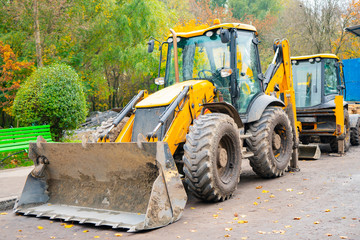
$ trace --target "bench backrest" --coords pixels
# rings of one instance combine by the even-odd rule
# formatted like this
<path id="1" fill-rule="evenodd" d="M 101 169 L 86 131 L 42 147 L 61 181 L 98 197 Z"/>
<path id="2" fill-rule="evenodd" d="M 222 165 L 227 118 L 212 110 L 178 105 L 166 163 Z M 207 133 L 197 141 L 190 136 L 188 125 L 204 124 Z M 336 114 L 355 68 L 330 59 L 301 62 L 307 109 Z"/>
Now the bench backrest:
<path id="1" fill-rule="evenodd" d="M 0 152 L 7 152 L 20 150 L 24 150 L 29 148 L 29 142 L 36 142 L 37 136 L 41 135 L 47 142 L 52 142 L 51 138 L 50 127 L 49 125 L 43 125 L 41 126 L 22 127 L 18 128 L 0 129 Z"/>

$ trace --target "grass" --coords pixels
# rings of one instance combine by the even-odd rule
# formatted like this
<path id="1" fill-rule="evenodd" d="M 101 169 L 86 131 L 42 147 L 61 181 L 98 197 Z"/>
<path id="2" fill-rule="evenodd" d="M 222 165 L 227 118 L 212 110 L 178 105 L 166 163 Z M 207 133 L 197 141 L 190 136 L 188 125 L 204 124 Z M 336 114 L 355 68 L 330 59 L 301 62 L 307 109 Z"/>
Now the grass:
<path id="1" fill-rule="evenodd" d="M 7 169 L 25 166 L 31 166 L 33 165 L 33 161 L 32 160 L 28 158 L 28 154 L 24 152 L 19 153 L 12 156 L 8 158 L 3 161 L 2 160 L 7 157 L 15 153 L 19 152 L 20 151 L 15 151 L 13 152 L 1 152 L 0 155 L 0 170 L 3 169 Z"/>

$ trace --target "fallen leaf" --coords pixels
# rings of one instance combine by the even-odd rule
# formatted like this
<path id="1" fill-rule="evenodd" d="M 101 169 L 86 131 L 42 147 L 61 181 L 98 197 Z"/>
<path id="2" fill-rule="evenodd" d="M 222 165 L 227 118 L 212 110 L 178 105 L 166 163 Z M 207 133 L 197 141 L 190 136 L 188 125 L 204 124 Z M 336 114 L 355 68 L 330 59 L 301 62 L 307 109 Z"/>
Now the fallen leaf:
<path id="1" fill-rule="evenodd" d="M 141 213 L 137 213 L 137 215 L 141 215 Z"/>
<path id="2" fill-rule="evenodd" d="M 270 208 L 266 210 L 270 211 L 274 210 Z"/>
<path id="3" fill-rule="evenodd" d="M 52 222 L 54 221 L 50 221 L 50 224 L 54 223 Z"/>
<path id="4" fill-rule="evenodd" d="M 55 239 L 56 237 L 55 236 L 51 236 L 50 239 Z"/>
<path id="5" fill-rule="evenodd" d="M 227 237 L 230 237 L 232 235 L 227 234 L 223 236 Z"/>
<path id="6" fill-rule="evenodd" d="M 275 198 L 275 196 L 273 195 L 268 196 L 271 198 Z"/>
<path id="7" fill-rule="evenodd" d="M 256 202 L 254 202 L 253 205 L 258 205 L 258 203 Z"/>
<path id="8" fill-rule="evenodd" d="M 247 216 L 245 215 L 241 215 L 242 218 L 245 218 Z"/>
<path id="9" fill-rule="evenodd" d="M 328 233 L 327 232 L 326 236 L 332 236 L 332 234 Z"/>
<path id="10" fill-rule="evenodd" d="M 234 217 L 233 220 L 238 220 L 238 217 Z"/>
<path id="11" fill-rule="evenodd" d="M 86 233 L 90 231 L 89 230 L 85 230 L 82 232 Z"/>
<path id="12" fill-rule="evenodd" d="M 257 199 L 260 199 L 260 197 L 257 197 Z"/>
<path id="13" fill-rule="evenodd" d="M 1 212 L 3 213 L 0 213 L 0 215 L 7 215 L 9 213 L 5 212 Z"/>
<path id="14" fill-rule="evenodd" d="M 286 225 L 285 228 L 291 228 L 293 226 L 289 225 Z"/>
<path id="15" fill-rule="evenodd" d="M 320 222 L 319 221 L 315 221 L 314 224 L 319 224 Z"/>
<path id="16" fill-rule="evenodd" d="M 62 226 L 63 226 L 66 224 L 64 223 L 59 224 Z"/>
<path id="17" fill-rule="evenodd" d="M 357 220 L 357 218 L 352 218 L 352 220 Z"/>
<path id="18" fill-rule="evenodd" d="M 124 234 L 118 233 L 113 234 L 117 237 L 122 237 L 123 235 Z"/>
<path id="19" fill-rule="evenodd" d="M 196 208 L 194 207 L 190 207 L 191 210 L 192 208 L 192 210 Z"/>
<path id="20" fill-rule="evenodd" d="M 38 229 L 41 230 L 44 228 L 41 226 L 37 226 Z"/>
<path id="21" fill-rule="evenodd" d="M 278 220 L 276 220 L 272 222 L 277 223 L 278 223 Z"/>
<path id="22" fill-rule="evenodd" d="M 263 190 L 262 193 L 269 193 L 269 191 L 265 190 Z"/>
<path id="23" fill-rule="evenodd" d="M 213 218 L 218 218 L 218 215 L 217 214 L 213 214 Z"/>
<path id="24" fill-rule="evenodd" d="M 219 208 L 219 210 L 223 210 L 223 208 Z"/>
<path id="25" fill-rule="evenodd" d="M 348 237 L 346 236 L 340 236 L 340 239 L 348 239 Z"/>
<path id="26" fill-rule="evenodd" d="M 94 236 L 94 238 L 100 238 L 100 236 Z"/>
<path id="27" fill-rule="evenodd" d="M 181 238 L 181 236 L 177 236 L 177 238 Z"/>
<path id="28" fill-rule="evenodd" d="M 261 189 L 262 188 L 261 184 L 260 186 L 257 186 L 256 189 Z"/>
<path id="29" fill-rule="evenodd" d="M 303 194 L 303 192 L 299 192 L 296 194 L 301 195 Z"/>
<path id="30" fill-rule="evenodd" d="M 284 230 L 280 230 L 280 234 L 285 234 L 285 231 Z"/>
<path id="31" fill-rule="evenodd" d="M 184 221 L 186 222 L 183 222 L 183 224 L 187 224 L 189 222 Z"/>
<path id="32" fill-rule="evenodd" d="M 300 217 L 294 217 L 293 220 L 300 220 L 302 218 Z"/>
<path id="33" fill-rule="evenodd" d="M 310 217 L 309 213 L 308 215 L 305 216 Z"/>
<path id="34" fill-rule="evenodd" d="M 290 207 L 293 207 L 293 204 L 289 204 L 286 206 Z"/>
<path id="35" fill-rule="evenodd" d="M 20 230 L 17 231 L 22 232 L 21 228 Z"/>
<path id="36" fill-rule="evenodd" d="M 309 179 L 305 178 L 303 180 L 305 181 Z"/>
<path id="37" fill-rule="evenodd" d="M 193 229 L 191 230 L 189 231 L 191 232 L 197 232 L 197 230 Z"/>
<path id="38" fill-rule="evenodd" d="M 231 228 L 225 228 L 225 231 L 231 231 L 233 229 Z"/>
<path id="39" fill-rule="evenodd" d="M 65 224 L 64 228 L 71 228 L 75 225 L 70 224 Z"/>
<path id="40" fill-rule="evenodd" d="M 241 224 L 248 223 L 248 221 L 246 220 L 239 220 L 238 223 Z"/>
<path id="41" fill-rule="evenodd" d="M 346 219 L 346 217 L 342 217 L 342 219 Z"/>
<path id="42" fill-rule="evenodd" d="M 238 213 L 234 213 L 234 217 L 238 217 Z"/>
<path id="43" fill-rule="evenodd" d="M 290 188 L 289 188 L 285 190 L 288 192 L 290 192 L 294 190 Z"/>
<path id="44" fill-rule="evenodd" d="M 325 212 L 331 212 L 331 210 L 330 209 L 326 209 Z"/>
<path id="45" fill-rule="evenodd" d="M 241 240 L 245 240 L 249 238 L 246 237 L 242 237 Z"/>
<path id="46" fill-rule="evenodd" d="M 264 202 L 268 202 L 270 200 L 266 199 L 265 198 Z"/>
<path id="47" fill-rule="evenodd" d="M 262 231 L 258 231 L 259 234 L 266 234 L 266 232 Z"/>

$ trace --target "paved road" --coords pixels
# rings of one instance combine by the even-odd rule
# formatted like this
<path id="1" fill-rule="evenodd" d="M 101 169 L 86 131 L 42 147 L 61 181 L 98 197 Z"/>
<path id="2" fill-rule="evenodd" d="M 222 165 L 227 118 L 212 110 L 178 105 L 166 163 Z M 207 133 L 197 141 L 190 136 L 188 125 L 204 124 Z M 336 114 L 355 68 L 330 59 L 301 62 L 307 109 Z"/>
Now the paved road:
<path id="1" fill-rule="evenodd" d="M 0 173 L 0 199 L 12 196 L 17 196 L 21 194 L 27 176 L 33 168 L 34 167 L 21 167 L 23 168 L 18 168 L 5 170 L 1 170 Z"/>
<path id="2" fill-rule="evenodd" d="M 70 228 L 65 228 L 64 224 L 59 221 L 53 221 L 31 217 L 18 216 L 7 210 L 7 215 L 0 215 L 0 239 L 95 239 L 119 239 L 123 238 L 132 239 L 189 239 L 193 240 L 202 239 L 342 239 L 360 239 L 360 190 L 360 147 L 352 147 L 346 156 L 341 158 L 323 155 L 321 159 L 316 161 L 300 161 L 301 172 L 287 173 L 284 177 L 268 180 L 261 179 L 252 172 L 247 162 L 243 163 L 243 171 L 240 182 L 233 198 L 225 202 L 214 204 L 206 204 L 190 196 L 188 204 L 180 221 L 160 229 L 135 234 L 104 227 L 100 228 L 89 225 L 82 225 L 76 224 Z M 118 238 L 115 234 L 120 234 Z"/>

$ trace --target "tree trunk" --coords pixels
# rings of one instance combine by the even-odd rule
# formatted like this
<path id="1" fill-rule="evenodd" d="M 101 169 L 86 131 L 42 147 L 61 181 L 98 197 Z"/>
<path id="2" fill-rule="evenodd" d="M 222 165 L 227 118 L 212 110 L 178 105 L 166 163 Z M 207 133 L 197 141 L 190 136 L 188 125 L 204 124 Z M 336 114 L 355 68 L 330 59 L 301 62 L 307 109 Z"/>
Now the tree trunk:
<path id="1" fill-rule="evenodd" d="M 34 0 L 34 24 L 35 32 L 34 30 L 35 38 L 36 50 L 37 66 L 39 67 L 43 67 L 42 52 L 41 46 L 40 31 L 38 15 L 38 0 Z"/>

